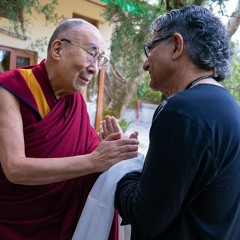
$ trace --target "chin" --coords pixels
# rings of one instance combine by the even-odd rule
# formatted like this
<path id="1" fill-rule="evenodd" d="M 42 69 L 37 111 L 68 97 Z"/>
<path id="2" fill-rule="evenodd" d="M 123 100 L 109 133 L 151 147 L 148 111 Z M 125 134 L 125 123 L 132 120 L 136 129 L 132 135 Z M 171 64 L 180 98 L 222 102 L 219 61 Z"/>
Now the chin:
<path id="1" fill-rule="evenodd" d="M 153 91 L 160 91 L 157 87 L 151 84 L 149 85 L 150 87 Z"/>
<path id="2" fill-rule="evenodd" d="M 86 87 L 81 86 L 80 88 L 79 86 L 77 90 L 76 88 L 76 92 L 81 92 L 81 93 L 85 91 Z"/>

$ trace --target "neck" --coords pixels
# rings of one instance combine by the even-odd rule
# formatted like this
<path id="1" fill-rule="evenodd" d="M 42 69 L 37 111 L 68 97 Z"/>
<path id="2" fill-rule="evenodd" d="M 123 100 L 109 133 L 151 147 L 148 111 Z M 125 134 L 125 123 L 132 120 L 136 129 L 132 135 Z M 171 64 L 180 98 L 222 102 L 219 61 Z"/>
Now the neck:
<path id="1" fill-rule="evenodd" d="M 49 82 L 55 95 L 56 99 L 59 99 L 61 97 L 57 91 L 56 85 L 54 79 L 56 78 L 55 69 L 53 65 L 52 66 L 52 61 L 48 59 L 45 60 L 45 65 L 48 76 Z"/>
<path id="2" fill-rule="evenodd" d="M 196 79 L 195 79 L 188 84 L 185 89 L 186 90 L 190 88 L 198 82 L 209 78 L 213 79 L 213 76 L 209 75 L 205 75 L 205 76 L 200 77 Z"/>

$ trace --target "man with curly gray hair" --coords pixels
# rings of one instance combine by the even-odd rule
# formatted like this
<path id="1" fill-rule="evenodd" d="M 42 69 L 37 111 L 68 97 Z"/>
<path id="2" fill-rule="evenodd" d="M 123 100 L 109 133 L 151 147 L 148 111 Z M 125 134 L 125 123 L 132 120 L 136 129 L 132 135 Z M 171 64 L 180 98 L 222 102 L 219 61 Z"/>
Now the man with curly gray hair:
<path id="1" fill-rule="evenodd" d="M 232 53 L 228 33 L 219 19 L 208 9 L 198 6 L 192 6 L 177 10 L 173 10 L 155 19 L 152 25 L 153 34 L 152 40 L 144 44 L 146 59 L 142 68 L 150 73 L 150 86 L 153 90 L 162 92 L 167 98 L 159 105 L 154 114 L 150 134 L 150 143 L 142 173 L 132 172 L 124 176 L 118 184 L 115 196 L 115 204 L 123 220 L 123 224 L 130 224 L 132 229 L 131 240 L 208 240 L 240 240 L 240 110 L 230 93 L 219 83 L 230 74 L 231 57 Z"/>

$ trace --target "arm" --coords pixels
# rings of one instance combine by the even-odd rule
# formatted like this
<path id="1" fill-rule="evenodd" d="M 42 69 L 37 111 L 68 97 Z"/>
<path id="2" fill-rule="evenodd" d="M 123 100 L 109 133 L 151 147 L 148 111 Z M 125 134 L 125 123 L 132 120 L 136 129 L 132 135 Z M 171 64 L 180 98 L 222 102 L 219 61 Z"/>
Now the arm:
<path id="1" fill-rule="evenodd" d="M 23 124 L 18 101 L 11 93 L 0 87 L 0 160 L 2 168 L 9 181 L 18 184 L 35 185 L 42 184 L 46 184 L 69 179 L 96 172 L 101 172 L 106 170 L 119 161 L 137 156 L 138 142 L 136 139 L 120 139 L 120 133 L 111 134 L 103 141 L 93 153 L 80 156 L 61 158 L 29 158 L 25 156 L 25 148 L 23 132 Z"/>
<path id="2" fill-rule="evenodd" d="M 197 192 L 191 192 L 191 188 L 192 184 L 198 184 L 197 182 L 193 183 L 200 166 L 202 159 L 209 143 L 202 130 L 195 122 L 188 118 L 177 114 L 163 114 L 153 123 L 150 134 L 150 144 L 142 174 L 136 173 L 128 173 L 118 184 L 115 197 L 115 205 L 124 221 L 132 225 L 135 230 L 143 234 L 144 236 L 153 237 L 157 236 L 164 232 L 190 201 Z M 199 190 L 200 186 L 193 188 Z"/>

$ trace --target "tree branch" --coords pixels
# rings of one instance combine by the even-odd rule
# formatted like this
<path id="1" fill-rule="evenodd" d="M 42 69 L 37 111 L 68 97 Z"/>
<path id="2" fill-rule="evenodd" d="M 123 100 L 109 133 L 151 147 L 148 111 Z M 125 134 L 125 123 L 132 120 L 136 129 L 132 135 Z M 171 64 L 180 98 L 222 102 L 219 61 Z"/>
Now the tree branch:
<path id="1" fill-rule="evenodd" d="M 230 36 L 231 37 L 237 30 L 240 24 L 240 0 L 238 0 L 238 3 L 234 11 L 229 19 L 227 26 Z"/>
<path id="2" fill-rule="evenodd" d="M 116 70 L 115 64 L 111 61 L 112 72 L 113 74 L 116 78 L 117 79 L 121 82 L 125 84 L 126 84 L 127 80 L 126 82 L 126 78 L 125 80 L 120 73 Z"/>

